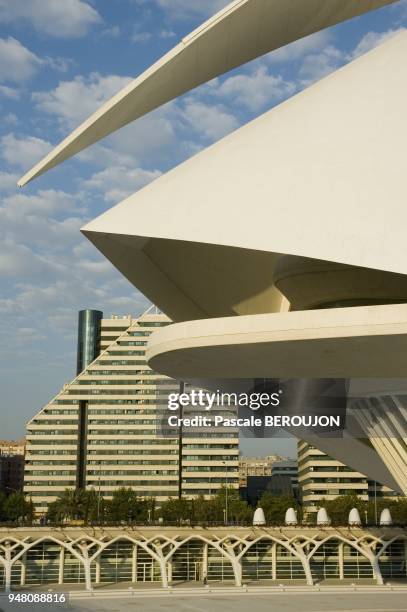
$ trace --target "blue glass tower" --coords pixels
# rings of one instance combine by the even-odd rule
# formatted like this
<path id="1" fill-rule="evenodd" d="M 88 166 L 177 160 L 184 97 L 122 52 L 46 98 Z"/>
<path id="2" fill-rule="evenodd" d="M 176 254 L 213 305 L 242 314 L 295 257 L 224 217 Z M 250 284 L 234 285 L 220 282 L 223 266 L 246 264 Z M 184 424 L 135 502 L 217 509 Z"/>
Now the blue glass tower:
<path id="1" fill-rule="evenodd" d="M 103 312 L 97 310 L 87 309 L 79 311 L 78 324 L 78 336 L 77 359 L 77 374 L 79 374 L 99 355 L 101 321 L 103 317 Z"/>

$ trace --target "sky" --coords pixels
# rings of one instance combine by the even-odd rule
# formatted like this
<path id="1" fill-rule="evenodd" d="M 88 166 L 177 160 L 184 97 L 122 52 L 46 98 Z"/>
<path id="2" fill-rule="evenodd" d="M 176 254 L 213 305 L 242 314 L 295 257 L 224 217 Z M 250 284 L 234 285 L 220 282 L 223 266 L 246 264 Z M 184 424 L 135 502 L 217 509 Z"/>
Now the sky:
<path id="1" fill-rule="evenodd" d="M 407 26 L 407 0 L 324 31 L 258 59 L 199 88 L 130 125 L 19 190 L 15 182 L 85 118 L 179 42 L 191 30 L 228 3 L 222 0 L 25 0 L 0 0 L 0 403 L 0 438 L 16 438 L 25 435 L 25 422 L 47 403 L 75 373 L 77 310 L 96 307 L 110 317 L 111 313 L 139 315 L 149 304 L 80 233 L 81 226 L 179 163 L 365 52 Z M 251 455 L 275 452 L 293 454 L 294 443 L 281 440 L 244 447 Z"/>

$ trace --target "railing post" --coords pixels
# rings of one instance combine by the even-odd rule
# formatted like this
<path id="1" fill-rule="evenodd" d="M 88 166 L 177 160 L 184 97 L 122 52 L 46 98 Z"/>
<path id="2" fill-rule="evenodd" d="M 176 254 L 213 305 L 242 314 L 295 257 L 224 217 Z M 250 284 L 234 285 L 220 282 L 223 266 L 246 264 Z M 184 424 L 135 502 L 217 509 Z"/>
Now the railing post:
<path id="1" fill-rule="evenodd" d="M 133 550 L 132 553 L 132 577 L 131 579 L 133 583 L 137 582 L 137 544 L 134 544 Z"/>
<path id="2" fill-rule="evenodd" d="M 342 542 L 339 542 L 338 551 L 338 555 L 339 575 L 339 579 L 342 580 L 344 579 L 344 542 L 340 541 Z"/>
<path id="3" fill-rule="evenodd" d="M 272 580 L 277 580 L 277 543 L 273 540 L 272 547 Z"/>
<path id="4" fill-rule="evenodd" d="M 203 546 L 203 550 L 202 571 L 202 578 L 204 582 L 206 582 L 208 577 L 208 544 L 206 541 Z"/>
<path id="5" fill-rule="evenodd" d="M 95 584 L 99 584 L 100 582 L 101 575 L 101 571 L 100 556 L 98 556 L 95 560 Z"/>
<path id="6" fill-rule="evenodd" d="M 4 560 L 5 580 L 5 593 L 9 593 L 11 589 L 11 567 L 12 563 L 11 556 L 11 547 L 10 542 L 6 541 L 5 544 L 5 556 Z"/>
<path id="7" fill-rule="evenodd" d="M 65 554 L 65 550 L 64 546 L 61 545 L 59 560 L 58 582 L 58 584 L 63 584 L 64 580 L 64 574 Z"/>

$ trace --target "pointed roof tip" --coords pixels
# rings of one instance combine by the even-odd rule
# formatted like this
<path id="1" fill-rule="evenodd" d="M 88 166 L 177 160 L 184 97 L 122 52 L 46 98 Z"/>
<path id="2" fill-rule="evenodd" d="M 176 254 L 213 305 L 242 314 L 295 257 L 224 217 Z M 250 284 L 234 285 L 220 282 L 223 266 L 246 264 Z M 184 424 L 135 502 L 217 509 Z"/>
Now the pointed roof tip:
<path id="1" fill-rule="evenodd" d="M 158 61 L 106 102 L 22 177 L 17 184 L 21 188 L 42 174 L 124 126 L 198 86 L 214 78 L 269 52 L 328 27 L 390 4 L 397 0 L 369 0 L 345 3 L 341 0 L 331 0 L 331 6 L 326 10 L 326 0 L 316 0 L 307 4 L 300 0 L 293 0 L 287 10 L 279 10 L 279 3 L 271 2 L 267 4 L 254 0 L 234 0 L 186 37 Z M 251 26 L 246 29 L 243 48 L 239 33 L 248 22 Z M 197 49 L 198 44 L 201 61 L 199 70 L 195 68 Z M 231 35 L 224 36 L 227 24 Z"/>
<path id="2" fill-rule="evenodd" d="M 45 172 L 47 168 L 44 164 L 46 162 L 46 158 L 43 158 L 42 160 L 21 177 L 17 182 L 17 187 L 21 188 L 25 186 L 35 178 L 39 176 Z"/>
<path id="3" fill-rule="evenodd" d="M 156 305 L 152 303 L 138 318 L 139 320 L 148 315 L 162 315 L 164 314 Z"/>

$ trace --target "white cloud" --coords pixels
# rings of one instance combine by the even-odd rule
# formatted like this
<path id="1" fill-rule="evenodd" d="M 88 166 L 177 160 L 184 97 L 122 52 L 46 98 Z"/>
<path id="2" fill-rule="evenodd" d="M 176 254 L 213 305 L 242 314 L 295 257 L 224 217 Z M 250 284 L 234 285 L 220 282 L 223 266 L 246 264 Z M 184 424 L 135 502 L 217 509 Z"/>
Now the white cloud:
<path id="1" fill-rule="evenodd" d="M 168 39 L 176 37 L 176 33 L 174 31 L 170 30 L 163 30 L 159 33 L 159 37 L 163 39 Z"/>
<path id="2" fill-rule="evenodd" d="M 78 158 L 99 168 L 114 167 L 121 166 L 131 169 L 152 164 L 156 166 L 162 162 L 167 162 L 170 155 L 174 160 L 174 146 L 178 145 L 175 131 L 176 119 L 175 105 L 169 104 L 130 124 L 123 129 L 111 135 L 102 143 L 98 143 L 79 153 Z"/>
<path id="3" fill-rule="evenodd" d="M 237 119 L 231 114 L 221 105 L 210 105 L 192 98 L 188 98 L 185 102 L 183 109 L 180 113 L 181 120 L 186 124 L 189 130 L 191 129 L 196 133 L 207 140 L 211 141 L 215 141 L 221 138 L 235 129 L 239 126 Z"/>
<path id="4" fill-rule="evenodd" d="M 42 60 L 28 49 L 22 45 L 19 41 L 12 37 L 5 39 L 0 39 L 0 80 L 18 82 L 31 78 L 42 64 Z"/>
<path id="5" fill-rule="evenodd" d="M 131 38 L 132 41 L 137 44 L 143 44 L 147 42 L 152 38 L 152 34 L 149 32 L 144 31 L 146 32 L 134 32 Z"/>
<path id="6" fill-rule="evenodd" d="M 12 126 L 16 126 L 18 123 L 18 118 L 16 114 L 10 112 L 10 113 L 5 114 L 3 118 L 3 124 L 5 125 Z"/>
<path id="7" fill-rule="evenodd" d="M 47 92 L 33 92 L 32 98 L 39 110 L 58 117 L 66 128 L 72 128 L 85 119 L 120 90 L 131 82 L 133 78 L 114 75 L 103 76 L 98 73 L 91 73 L 89 77 L 79 76 L 69 81 L 61 81 L 55 89 Z"/>
<path id="8" fill-rule="evenodd" d="M 168 154 L 174 155 L 173 147 L 177 144 L 176 131 L 175 132 L 176 110 L 177 107 L 175 103 L 170 103 L 139 119 L 123 129 L 113 134 L 107 139 L 108 146 L 116 153 L 126 157 L 131 160 L 130 166 L 134 167 L 136 162 L 138 166 L 151 162 L 155 164 L 160 163 L 160 160 L 165 159 Z M 115 165 L 123 165 L 116 161 Z"/>
<path id="9" fill-rule="evenodd" d="M 30 214 L 39 216 L 48 217 L 52 214 L 68 213 L 79 209 L 77 203 L 78 197 L 60 190 L 48 189 L 46 190 L 41 190 L 34 194 L 28 194 L 19 190 L 14 194 L 4 199 L 4 204 L 9 211 L 15 211 L 12 215 L 13 218 L 19 217 L 24 218 Z"/>
<path id="10" fill-rule="evenodd" d="M 184 19 L 193 16 L 199 16 L 208 17 L 214 14 L 230 3 L 230 0 L 155 0 L 156 4 L 167 12 L 169 16 L 178 19 Z"/>
<path id="11" fill-rule="evenodd" d="M 391 29 L 384 32 L 367 32 L 354 49 L 350 53 L 346 53 L 333 45 L 329 44 L 321 49 L 320 53 L 311 53 L 306 55 L 303 59 L 302 64 L 298 72 L 299 81 L 302 86 L 307 86 L 331 73 L 339 68 L 346 63 L 368 52 L 385 41 L 401 32 L 405 28 Z"/>
<path id="12" fill-rule="evenodd" d="M 274 63 L 278 63 L 295 61 L 301 59 L 306 55 L 322 49 L 328 45 L 331 40 L 332 36 L 331 32 L 328 29 L 311 35 L 296 41 L 290 44 L 280 48 L 268 54 L 265 59 L 269 62 Z"/>
<path id="13" fill-rule="evenodd" d="M 177 35 L 174 31 L 165 29 L 160 31 L 153 34 L 152 32 L 140 30 L 138 26 L 136 26 L 133 33 L 131 37 L 131 41 L 137 44 L 144 44 L 150 41 L 154 36 L 163 39 L 169 39 L 173 38 Z"/>
<path id="14" fill-rule="evenodd" d="M 81 160 L 100 167 L 112 166 L 127 166 L 132 168 L 145 165 L 155 158 L 154 163 L 159 163 L 168 153 L 169 148 L 176 142 L 175 130 L 173 124 L 175 103 L 169 103 L 111 135 L 105 140 L 81 152 L 78 156 Z M 62 81 L 52 91 L 32 93 L 32 98 L 38 110 L 55 117 L 63 131 L 71 130 L 86 119 L 106 101 L 131 82 L 132 78 L 114 75 L 104 76 L 93 72 L 90 76 L 79 76 L 69 81 Z"/>
<path id="15" fill-rule="evenodd" d="M 84 187 L 91 189 L 95 189 L 103 193 L 105 201 L 116 203 L 140 189 L 161 175 L 161 172 L 157 170 L 150 171 L 139 168 L 132 169 L 122 166 L 112 166 L 96 173 L 88 180 L 84 182 Z"/>
<path id="16" fill-rule="evenodd" d="M 62 191 L 50 190 L 44 190 L 32 195 L 19 192 L 13 193 L 3 198 L 0 207 L 0 224 L 2 228 L 2 235 L 19 244 L 41 246 L 42 249 L 51 249 L 55 254 L 78 241 L 80 228 L 84 225 L 87 219 L 86 211 L 81 204 L 80 196 L 73 196 Z"/>
<path id="17" fill-rule="evenodd" d="M 15 191 L 17 188 L 17 182 L 19 177 L 17 174 L 7 173 L 9 172 L 0 171 L 0 192 Z"/>
<path id="18" fill-rule="evenodd" d="M 18 338 L 22 343 L 29 342 L 35 342 L 39 340 L 43 340 L 47 338 L 43 334 L 39 333 L 37 329 L 30 327 L 21 327 L 16 330 L 16 334 Z"/>
<path id="19" fill-rule="evenodd" d="M 294 83 L 286 81 L 280 76 L 275 76 L 269 73 L 266 66 L 260 66 L 252 74 L 242 74 L 230 77 L 221 84 L 216 91 L 217 95 L 223 97 L 234 99 L 235 104 L 242 105 L 252 111 L 258 111 L 271 102 L 282 99 L 293 94 L 296 88 Z"/>
<path id="20" fill-rule="evenodd" d="M 3 198 L 0 207 L 0 225 L 2 229 L 2 271 L 4 275 L 13 275 L 13 270 L 17 277 L 25 270 L 28 276 L 35 268 L 39 274 L 43 273 L 52 274 L 54 279 L 60 275 L 64 278 L 69 278 L 69 267 L 75 264 L 72 252 L 73 246 L 81 240 L 80 229 L 88 219 L 80 194 L 73 195 L 61 191 L 51 190 L 44 190 L 32 195 L 19 192 L 13 193 Z M 32 262 L 30 262 L 30 252 L 32 252 Z"/>
<path id="21" fill-rule="evenodd" d="M 40 276 L 43 278 L 51 273 L 59 273 L 60 267 L 47 258 L 34 252 L 25 245 L 16 244 L 10 239 L 0 242 L 0 277 L 17 277 L 21 278 L 26 277 Z"/>
<path id="22" fill-rule="evenodd" d="M 391 29 L 387 31 L 383 32 L 377 32 L 371 31 L 364 35 L 363 37 L 352 53 L 350 59 L 356 58 L 368 52 L 404 30 L 406 28 L 400 28 L 396 29 Z"/>
<path id="23" fill-rule="evenodd" d="M 9 23 L 24 21 L 38 31 L 54 37 L 76 38 L 85 35 L 91 26 L 101 22 L 101 18 L 97 11 L 89 4 L 82 0 L 0 0 L 0 22 Z"/>
<path id="24" fill-rule="evenodd" d="M 46 56 L 43 61 L 44 65 L 48 66 L 54 70 L 63 73 L 68 71 L 75 63 L 72 59 L 69 59 L 61 57 L 52 57 Z"/>
<path id="25" fill-rule="evenodd" d="M 107 28 L 106 28 L 100 32 L 100 36 L 110 38 L 117 38 L 119 37 L 121 33 L 121 29 L 118 25 L 114 25 L 114 26 Z"/>
<path id="26" fill-rule="evenodd" d="M 16 89 L 8 86 L 2 85 L 0 85 L 0 95 L 6 98 L 11 99 L 18 99 L 20 95 L 20 92 Z"/>
<path id="27" fill-rule="evenodd" d="M 0 155 L 5 161 L 12 165 L 24 168 L 30 167 L 36 163 L 49 152 L 52 147 L 50 143 L 39 138 L 31 136 L 24 137 L 16 137 L 12 132 L 0 138 Z"/>
<path id="28" fill-rule="evenodd" d="M 339 68 L 346 60 L 346 59 L 342 51 L 331 45 L 327 45 L 320 53 L 310 54 L 305 57 L 299 71 L 299 77 L 303 86 L 307 86 L 321 79 Z"/>

